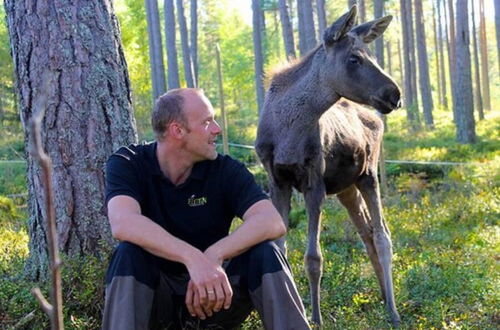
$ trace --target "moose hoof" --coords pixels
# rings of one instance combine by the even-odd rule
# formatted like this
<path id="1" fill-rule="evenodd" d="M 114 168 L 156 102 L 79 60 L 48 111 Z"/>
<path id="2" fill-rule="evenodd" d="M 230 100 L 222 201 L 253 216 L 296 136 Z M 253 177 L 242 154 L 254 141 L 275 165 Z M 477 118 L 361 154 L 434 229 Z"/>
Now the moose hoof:
<path id="1" fill-rule="evenodd" d="M 396 315 L 392 315 L 391 319 L 391 323 L 394 328 L 399 328 L 401 321 L 400 317 L 397 313 Z"/>

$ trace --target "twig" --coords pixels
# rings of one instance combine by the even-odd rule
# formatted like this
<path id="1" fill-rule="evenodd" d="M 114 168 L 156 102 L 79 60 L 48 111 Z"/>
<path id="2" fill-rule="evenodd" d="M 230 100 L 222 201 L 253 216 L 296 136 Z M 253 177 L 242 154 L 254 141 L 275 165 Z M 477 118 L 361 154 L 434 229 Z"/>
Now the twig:
<path id="1" fill-rule="evenodd" d="M 35 316 L 35 310 L 31 311 L 31 312 L 24 316 L 11 328 L 12 330 L 21 328 L 26 324 L 32 320 Z M 33 290 L 35 290 L 34 288 Z"/>
<path id="2" fill-rule="evenodd" d="M 63 329 L 61 276 L 60 269 L 61 262 L 59 255 L 57 233 L 56 227 L 53 191 L 52 184 L 52 162 L 50 158 L 43 150 L 41 139 L 41 124 L 48 102 L 50 87 L 50 78 L 51 74 L 47 69 L 42 77 L 41 91 L 35 101 L 34 114 L 30 121 L 30 129 L 31 139 L 30 152 L 33 157 L 38 160 L 43 172 L 43 177 L 45 201 L 47 220 L 47 237 L 50 260 L 50 267 L 52 275 L 51 300 L 52 305 L 48 303 L 38 288 L 33 289 L 32 292 L 40 303 L 41 307 L 50 318 L 52 330 L 58 330 Z"/>

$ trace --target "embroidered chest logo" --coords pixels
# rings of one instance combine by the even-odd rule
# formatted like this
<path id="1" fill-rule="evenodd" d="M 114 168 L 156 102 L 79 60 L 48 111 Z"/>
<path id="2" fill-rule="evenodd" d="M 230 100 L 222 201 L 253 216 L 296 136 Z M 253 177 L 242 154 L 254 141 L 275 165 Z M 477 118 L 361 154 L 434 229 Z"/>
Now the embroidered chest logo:
<path id="1" fill-rule="evenodd" d="M 194 194 L 189 198 L 188 199 L 188 205 L 191 207 L 203 206 L 204 205 L 207 203 L 207 197 L 202 197 L 196 198 Z"/>

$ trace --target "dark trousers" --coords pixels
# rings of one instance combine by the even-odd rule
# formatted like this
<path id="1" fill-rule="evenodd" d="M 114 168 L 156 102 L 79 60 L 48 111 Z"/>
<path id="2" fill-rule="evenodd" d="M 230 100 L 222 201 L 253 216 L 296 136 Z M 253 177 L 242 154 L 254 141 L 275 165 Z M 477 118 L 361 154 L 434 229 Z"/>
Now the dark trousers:
<path id="1" fill-rule="evenodd" d="M 242 324 L 253 309 L 257 310 L 266 329 L 309 329 L 302 303 L 296 288 L 286 259 L 274 242 L 263 242 L 225 263 L 224 267 L 233 291 L 231 307 L 227 310 L 223 309 L 203 321 L 190 316 L 185 305 L 185 295 L 189 278 L 187 273 L 178 271 L 179 265 L 154 256 L 136 245 L 122 241 L 114 252 L 106 277 L 106 297 L 103 321 L 103 329 L 197 329 L 232 329 Z"/>

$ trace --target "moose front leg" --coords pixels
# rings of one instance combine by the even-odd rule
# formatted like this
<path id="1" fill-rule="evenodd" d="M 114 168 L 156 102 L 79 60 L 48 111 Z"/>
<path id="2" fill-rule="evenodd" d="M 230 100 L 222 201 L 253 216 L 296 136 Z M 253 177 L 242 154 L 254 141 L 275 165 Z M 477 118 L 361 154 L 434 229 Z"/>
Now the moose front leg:
<path id="1" fill-rule="evenodd" d="M 274 183 L 271 183 L 270 188 L 270 193 L 272 201 L 274 205 L 280 214 L 282 218 L 287 229 L 289 228 L 289 222 L 290 204 L 292 189 L 291 185 L 278 185 Z M 286 234 L 275 241 L 276 243 L 284 254 L 286 254 Z"/>
<path id="2" fill-rule="evenodd" d="M 305 256 L 305 264 L 307 273 L 309 280 L 312 308 L 312 323 L 321 324 L 322 322 L 320 310 L 320 285 L 322 274 L 322 256 L 319 243 L 321 218 L 321 207 L 325 198 L 325 188 L 322 181 L 312 185 L 309 189 L 304 191 L 304 196 L 308 217 L 308 244 Z"/>
<path id="3" fill-rule="evenodd" d="M 373 240 L 382 270 L 384 283 L 383 287 L 385 300 L 387 309 L 391 316 L 391 321 L 394 326 L 399 326 L 400 322 L 400 317 L 397 311 L 395 303 L 392 275 L 392 244 L 390 232 L 384 220 L 382 213 L 382 208 L 378 180 L 375 173 L 373 172 L 361 178 L 356 185 L 360 191 L 367 205 L 370 214 L 371 224 L 373 228 Z"/>

